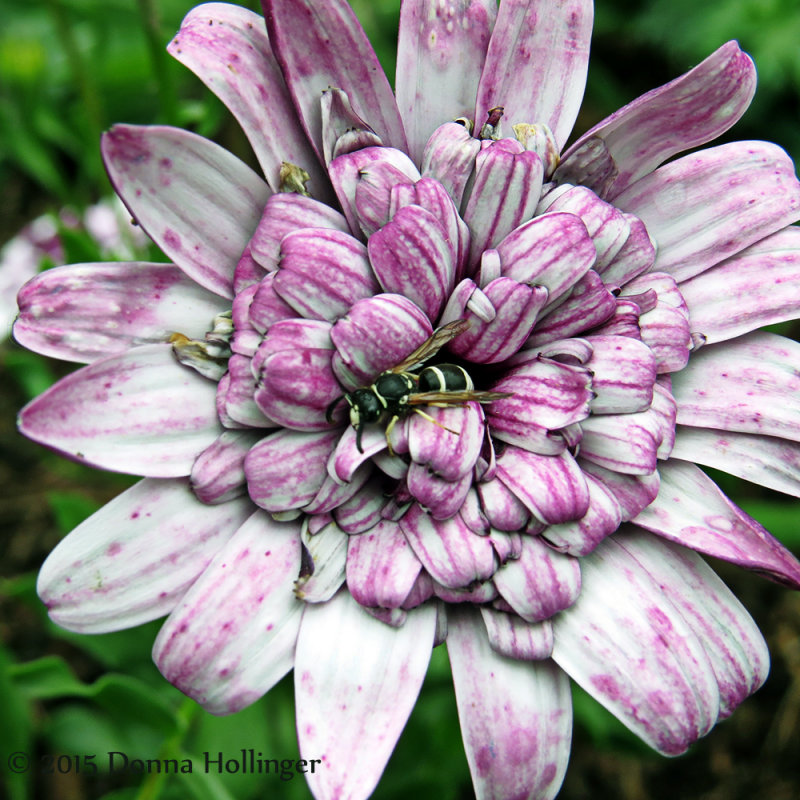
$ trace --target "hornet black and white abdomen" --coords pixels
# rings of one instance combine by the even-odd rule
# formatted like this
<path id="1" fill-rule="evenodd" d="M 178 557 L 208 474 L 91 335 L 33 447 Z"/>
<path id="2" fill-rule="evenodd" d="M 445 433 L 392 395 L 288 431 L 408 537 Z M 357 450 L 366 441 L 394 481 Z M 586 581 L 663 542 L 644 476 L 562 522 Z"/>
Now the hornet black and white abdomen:
<path id="1" fill-rule="evenodd" d="M 510 396 L 508 393 L 475 391 L 473 381 L 465 369 L 459 365 L 445 364 L 426 366 L 417 374 L 413 371 L 435 356 L 442 347 L 469 327 L 468 320 L 460 319 L 440 327 L 419 347 L 397 365 L 379 375 L 373 384 L 340 396 L 329 405 L 326 415 L 329 424 L 333 422 L 332 415 L 337 405 L 343 400 L 350 406 L 349 420 L 357 435 L 356 444 L 359 452 L 363 452 L 361 441 L 363 430 L 367 424 L 387 421 L 385 435 L 391 453 L 390 435 L 397 421 L 414 411 L 440 427 L 444 427 L 417 406 L 423 405 L 446 406 L 460 405 L 470 401 L 485 403 Z"/>

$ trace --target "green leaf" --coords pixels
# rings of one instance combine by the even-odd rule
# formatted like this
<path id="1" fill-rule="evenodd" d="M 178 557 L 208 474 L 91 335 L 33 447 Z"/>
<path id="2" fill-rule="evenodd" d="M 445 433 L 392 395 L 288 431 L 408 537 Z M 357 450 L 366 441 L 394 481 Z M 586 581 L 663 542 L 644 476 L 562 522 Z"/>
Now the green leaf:
<path id="1" fill-rule="evenodd" d="M 76 491 L 51 491 L 46 494 L 47 499 L 59 530 L 64 533 L 68 533 L 101 507 L 97 501 Z"/>
<path id="2" fill-rule="evenodd" d="M 5 759 L 13 753 L 31 753 L 32 729 L 30 707 L 25 697 L 19 693 L 11 674 L 14 665 L 12 659 L 5 649 L 0 647 L 0 706 L 3 710 L 3 724 L 0 730 L 0 751 Z M 16 773 L 3 769 L 3 776 L 10 800 L 22 800 L 28 796 L 30 783 L 29 773 Z"/>

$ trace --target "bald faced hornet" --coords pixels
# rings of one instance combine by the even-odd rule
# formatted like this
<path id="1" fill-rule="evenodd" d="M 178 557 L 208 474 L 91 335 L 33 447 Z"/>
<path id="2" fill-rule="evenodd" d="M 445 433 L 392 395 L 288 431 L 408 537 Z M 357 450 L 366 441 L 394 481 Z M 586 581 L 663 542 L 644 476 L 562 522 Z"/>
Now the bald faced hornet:
<path id="1" fill-rule="evenodd" d="M 380 374 L 373 384 L 343 395 L 332 402 L 326 412 L 326 418 L 331 424 L 334 409 L 343 400 L 350 406 L 349 420 L 357 434 L 356 442 L 358 450 L 363 453 L 361 441 L 363 430 L 367 424 L 388 421 L 385 434 L 391 452 L 390 434 L 398 421 L 414 411 L 440 427 L 445 427 L 418 407 L 428 405 L 443 407 L 462 404 L 469 401 L 486 403 L 510 396 L 510 393 L 476 391 L 471 377 L 462 367 L 450 363 L 426 367 L 418 374 L 413 372 L 438 353 L 441 348 L 469 327 L 469 321 L 460 319 L 440 327 L 421 345 L 396 366 Z M 457 431 L 445 429 L 457 435 Z"/>

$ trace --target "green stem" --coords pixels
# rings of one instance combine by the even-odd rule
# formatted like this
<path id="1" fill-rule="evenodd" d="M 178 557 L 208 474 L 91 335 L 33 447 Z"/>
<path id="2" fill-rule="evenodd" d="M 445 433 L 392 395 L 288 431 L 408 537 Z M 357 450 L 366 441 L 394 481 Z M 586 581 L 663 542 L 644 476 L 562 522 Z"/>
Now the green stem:
<path id="1" fill-rule="evenodd" d="M 171 67 L 165 48 L 156 6 L 155 0 L 136 0 L 151 59 L 152 67 L 157 81 L 159 100 L 162 115 L 165 122 L 172 125 L 178 124 L 179 120 L 177 96 Z"/>

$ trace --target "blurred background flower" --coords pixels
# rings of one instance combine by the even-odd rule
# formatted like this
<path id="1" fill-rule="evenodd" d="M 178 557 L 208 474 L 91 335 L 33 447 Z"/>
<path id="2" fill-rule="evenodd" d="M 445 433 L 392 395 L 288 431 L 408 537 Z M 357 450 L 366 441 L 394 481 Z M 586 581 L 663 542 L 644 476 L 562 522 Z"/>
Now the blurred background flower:
<path id="1" fill-rule="evenodd" d="M 180 797 L 309 797 L 304 781 L 249 775 L 147 775 L 104 771 L 108 751 L 122 751 L 139 758 L 192 758 L 201 765 L 203 751 L 236 755 L 241 748 L 255 748 L 269 758 L 297 758 L 290 679 L 253 707 L 231 718 L 213 718 L 164 683 L 148 658 L 155 626 L 96 637 L 75 636 L 50 624 L 33 590 L 38 565 L 61 536 L 131 482 L 127 478 L 93 471 L 51 455 L 15 434 L 15 411 L 69 369 L 5 343 L 0 348 L 0 521 L 3 531 L 3 574 L 0 586 L 0 697 L 7 721 L 0 739 L 0 757 L 15 751 L 63 755 L 62 760 L 38 761 L 26 775 L 3 771 L 4 786 L 11 798 Z M 5 10 L 0 40 L 0 173 L 3 184 L 0 243 L 24 231 L 23 239 L 3 250 L 3 258 L 15 258 L 16 271 L 29 269 L 40 243 L 48 250 L 34 267 L 112 257 L 87 210 L 109 191 L 99 156 L 99 133 L 115 121 L 176 124 L 213 138 L 251 164 L 256 163 L 243 136 L 222 105 L 163 50 L 192 4 L 182 0 L 30 0 Z M 561 798 L 695 798 L 794 797 L 800 795 L 800 772 L 794 757 L 800 708 L 800 601 L 797 596 L 724 565 L 715 565 L 764 630 L 773 658 L 773 673 L 765 687 L 730 719 L 678 761 L 666 762 L 648 751 L 616 721 L 580 692 L 576 692 L 576 745 Z M 784 146 L 797 163 L 800 158 L 800 132 L 796 112 L 800 83 L 800 13 L 794 0 L 719 0 L 710 8 L 685 0 L 598 0 L 589 81 L 577 135 L 639 94 L 684 72 L 728 39 L 736 38 L 754 58 L 761 77 L 753 106 L 725 139 L 769 138 Z M 470 798 L 472 789 L 459 731 L 446 654 L 436 650 L 421 699 L 374 797 Z M 713 472 L 726 493 L 798 553 L 800 546 L 797 502 Z M 399 0 L 352 0 L 388 75 L 393 75 Z M 99 775 L 73 757 L 96 752 Z M 2 270 L 0 287 L 25 279 Z M 778 331 L 796 338 L 798 330 L 783 324 Z"/>

